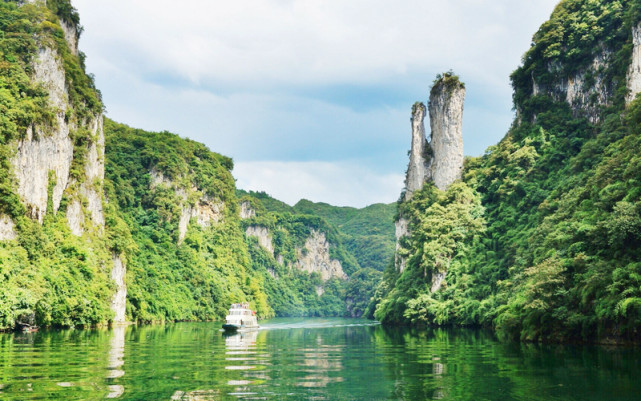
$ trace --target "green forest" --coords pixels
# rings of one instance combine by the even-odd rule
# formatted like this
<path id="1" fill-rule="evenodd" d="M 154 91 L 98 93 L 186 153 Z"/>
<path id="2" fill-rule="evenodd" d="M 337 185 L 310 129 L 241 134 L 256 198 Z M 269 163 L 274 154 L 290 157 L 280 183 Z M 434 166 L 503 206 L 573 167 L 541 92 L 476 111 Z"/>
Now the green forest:
<path id="1" fill-rule="evenodd" d="M 79 15 L 68 0 L 51 1 L 24 5 L 14 1 L 0 2 L 0 216 L 15 221 L 15 239 L 0 241 L 0 330 L 26 325 L 66 327 L 88 327 L 110 322 L 114 317 L 110 305 L 115 288 L 110 276 L 114 257 L 121 259 L 127 266 L 126 320 L 136 322 L 214 320 L 223 318 L 231 303 L 248 301 L 262 319 L 277 316 L 361 316 L 372 295 L 382 269 L 378 254 L 390 255 L 394 234 L 382 223 L 369 217 L 383 210 L 391 227 L 394 205 L 375 205 L 363 211 L 349 208 L 353 223 L 343 232 L 331 218 L 333 207 L 325 204 L 318 210 L 293 208 L 281 203 L 282 210 L 272 209 L 279 202 L 265 195 L 251 196 L 235 188 L 232 159 L 213 152 L 204 145 L 168 132 L 147 132 L 104 118 L 104 179 L 89 184 L 103 193 L 104 230 L 97 226 L 78 236 L 71 233 L 65 212 L 72 199 L 86 200 L 77 190 L 85 179 L 85 163 L 89 146 L 97 141 L 86 124 L 103 111 L 100 92 L 95 88 L 93 77 L 85 72 L 84 54 L 74 55 L 67 42 L 60 22 L 72 25 L 80 36 Z M 16 153 L 16 141 L 24 140 L 27 129 L 37 127 L 46 134 L 57 129 L 55 115 L 64 111 L 65 120 L 78 126 L 70 135 L 74 148 L 70 177 L 75 181 L 65 191 L 59 208 L 54 210 L 52 199 L 56 173 L 49 171 L 49 203 L 43 223 L 31 219 L 19 197 L 11 159 Z M 69 98 L 68 110 L 55 110 L 49 105 L 47 89 L 31 79 L 38 48 L 53 48 L 62 60 Z M 318 273 L 301 271 L 293 266 L 305 251 L 304 243 L 314 229 L 327 237 L 330 257 L 340 262 L 347 276 L 323 281 Z M 250 224 L 267 228 L 271 233 L 280 263 L 244 232 Z M 203 201 L 218 213 L 206 224 L 198 224 L 198 218 L 184 211 L 195 210 Z M 246 222 L 239 218 L 240 202 L 249 201 L 258 214 Z M 391 249 L 380 250 L 381 242 Z"/>
<path id="2" fill-rule="evenodd" d="M 385 324 L 490 327 L 502 338 L 529 341 L 639 342 L 641 320 L 641 99 L 628 99 L 628 73 L 634 45 L 632 31 L 641 22 L 641 0 L 563 0 L 535 34 L 520 66 L 510 75 L 516 117 L 505 137 L 479 157 L 466 157 L 462 177 L 443 192 L 429 182 L 409 200 L 358 208 L 338 207 L 303 199 L 291 206 L 264 193 L 236 189 L 232 159 L 209 150 L 205 145 L 169 132 L 147 132 L 104 118 L 104 179 L 86 182 L 85 165 L 89 148 L 100 141 L 87 127 L 106 110 L 92 76 L 85 71 L 85 55 L 70 50 L 60 21 L 73 27 L 80 36 L 79 15 L 68 0 L 48 0 L 46 4 L 0 1 L 0 219 L 15 224 L 15 236 L 0 242 L 0 330 L 10 330 L 21 324 L 61 327 L 87 327 L 113 321 L 111 267 L 116 257 L 127 265 L 126 320 L 136 322 L 221 320 L 231 303 L 248 301 L 262 319 L 277 316 L 368 316 Z M 47 211 L 42 222 L 32 218 L 20 197 L 12 159 L 20 141 L 49 139 L 60 116 L 69 124 L 73 155 L 69 171 L 70 182 L 56 211 L 52 200 L 57 177 L 52 169 L 48 173 Z M 54 49 L 65 72 L 68 109 L 56 110 L 51 105 L 47 88 L 33 80 L 35 59 L 42 48 Z M 66 211 L 73 201 L 81 200 L 85 215 L 88 201 L 82 193 L 83 184 L 101 192 L 105 227 L 91 227 L 78 236 L 70 229 Z M 341 268 L 330 277 L 323 276 L 327 266 L 306 272 L 303 261 L 314 238 L 327 253 L 327 263 Z M 398 254 L 408 262 L 404 272 L 396 269 L 394 220 L 400 215 L 408 219 L 410 235 L 400 241 Z M 432 276 L 446 274 L 442 286 L 432 293 Z"/>
<path id="3" fill-rule="evenodd" d="M 401 252 L 408 257 L 408 267 L 401 275 L 390 265 L 368 312 L 385 323 L 479 326 L 493 327 L 501 337 L 532 341 L 638 341 L 641 319 L 641 176 L 639 152 L 641 148 L 641 99 L 626 105 L 627 85 L 626 77 L 632 54 L 632 28 L 641 20 L 641 2 L 635 0 L 605 1 L 568 0 L 560 2 L 551 17 L 534 36 L 532 46 L 523 57 L 523 64 L 511 74 L 517 116 L 506 137 L 480 157 L 466 159 L 462 181 L 443 192 L 429 184 L 409 202 L 398 205 L 411 220 L 411 237 L 406 239 Z M 565 101 L 567 82 L 578 74 L 583 77 L 584 105 Z M 445 266 L 449 269 L 442 289 L 430 293 L 431 276 Z M 607 60 L 595 70 L 592 60 L 601 57 Z"/>

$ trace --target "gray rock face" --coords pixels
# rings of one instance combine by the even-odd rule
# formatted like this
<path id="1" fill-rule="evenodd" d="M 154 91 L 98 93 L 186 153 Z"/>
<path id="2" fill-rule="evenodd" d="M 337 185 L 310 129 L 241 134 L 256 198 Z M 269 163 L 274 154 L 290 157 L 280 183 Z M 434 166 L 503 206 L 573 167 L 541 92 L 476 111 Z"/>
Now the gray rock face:
<path id="1" fill-rule="evenodd" d="M 439 290 L 441 287 L 446 275 L 446 272 L 440 272 L 434 271 L 432 274 L 432 283 L 430 291 L 433 293 Z"/>
<path id="2" fill-rule="evenodd" d="M 52 197 L 54 212 L 58 210 L 63 194 L 69 182 L 69 173 L 73 155 L 73 144 L 69 136 L 71 128 L 65 119 L 65 112 L 68 106 L 65 74 L 62 64 L 55 51 L 49 48 L 40 48 L 34 66 L 33 80 L 42 84 L 49 94 L 49 103 L 56 111 L 56 127 L 45 129 L 41 127 L 29 128 L 24 138 L 17 143 L 17 151 L 12 161 L 13 169 L 18 182 L 18 193 L 26 207 L 30 216 L 42 223 L 47 211 L 48 189 L 50 176 L 55 183 L 52 193 Z"/>
<path id="3" fill-rule="evenodd" d="M 114 253 L 112 256 L 113 265 L 111 273 L 111 277 L 116 286 L 116 291 L 112 299 L 111 308 L 115 314 L 113 322 L 116 323 L 125 323 L 126 299 L 127 292 L 126 279 L 126 264 L 122 259 L 120 255 Z"/>
<path id="4" fill-rule="evenodd" d="M 553 84 L 547 85 L 537 82 L 536 77 L 532 78 L 532 95 L 546 94 L 558 101 L 564 101 L 570 104 L 574 117 L 584 117 L 594 124 L 599 122 L 602 107 L 610 105 L 614 94 L 614 83 L 603 74 L 612 61 L 613 54 L 603 48 L 593 59 L 590 65 L 576 72 L 568 78 L 560 77 L 553 80 Z M 563 66 L 557 62 L 547 64 L 548 71 L 553 74 L 560 74 Z"/>
<path id="5" fill-rule="evenodd" d="M 400 255 L 399 251 L 401 247 L 400 242 L 401 238 L 409 235 L 409 231 L 408 226 L 409 223 L 407 219 L 401 216 L 395 223 L 396 248 L 395 249 L 395 265 L 398 271 L 402 273 L 405 269 L 406 265 L 406 259 Z"/>
<path id="6" fill-rule="evenodd" d="M 78 32 L 75 26 L 64 21 L 60 18 L 59 22 L 64 34 L 65 39 L 70 49 L 72 54 L 78 56 Z"/>
<path id="7" fill-rule="evenodd" d="M 66 76 L 60 59 L 56 51 L 46 47 L 39 49 L 34 65 L 33 80 L 43 85 L 49 95 L 49 104 L 56 112 L 56 125 L 52 127 L 36 126 L 28 129 L 24 138 L 17 143 L 17 151 L 12 161 L 13 167 L 18 183 L 18 192 L 32 218 L 42 222 L 47 212 L 48 191 L 49 181 L 53 180 L 52 201 L 54 212 L 58 210 L 64 192 L 73 184 L 69 176 L 74 150 L 73 142 L 70 137 L 70 132 L 77 128 L 75 123 L 66 121 L 65 114 L 70 105 L 66 85 Z M 85 179 L 78 189 L 78 193 L 69 193 L 72 198 L 67 213 L 69 227 L 75 235 L 83 235 L 85 222 L 79 197 L 84 199 L 93 224 L 102 232 L 104 225 L 102 198 L 102 182 L 104 178 L 104 140 L 102 115 L 98 115 L 83 124 L 91 131 L 93 140 L 88 146 L 85 164 Z"/>
<path id="8" fill-rule="evenodd" d="M 199 226 L 204 228 L 223 221 L 225 205 L 223 201 L 218 201 L 207 195 L 202 193 L 197 187 L 186 188 L 182 187 L 167 177 L 160 171 L 153 169 L 150 172 L 150 183 L 151 189 L 161 186 L 170 187 L 181 198 L 182 202 L 178 225 L 179 231 L 179 236 L 178 243 L 182 242 L 186 235 L 189 223 L 193 217 Z M 189 199 L 193 199 L 195 195 L 199 199 L 193 204 L 189 204 Z"/>
<path id="9" fill-rule="evenodd" d="M 429 155 L 429 147 L 425 135 L 424 120 L 426 112 L 425 105 L 417 102 L 413 106 L 411 119 L 412 133 L 412 138 L 410 154 L 410 159 L 406 175 L 405 184 L 406 190 L 404 200 L 410 200 L 414 192 L 421 189 L 426 181 L 431 178 L 430 166 L 431 158 Z"/>
<path id="10" fill-rule="evenodd" d="M 0 241 L 12 240 L 18 237 L 15 231 L 15 225 L 12 219 L 5 215 L 0 215 Z"/>
<path id="11" fill-rule="evenodd" d="M 72 200 L 67 207 L 66 217 L 68 222 L 69 227 L 72 233 L 77 236 L 81 236 L 84 232 L 84 227 L 85 221 L 81 203 L 77 200 Z"/>
<path id="12" fill-rule="evenodd" d="M 193 205 L 185 204 L 183 207 L 179 222 L 179 242 L 183 241 L 187 232 L 188 224 L 193 217 L 197 224 L 202 227 L 209 227 L 213 223 L 217 223 L 221 221 L 223 216 L 224 204 L 223 202 L 215 202 L 210 196 L 204 195 Z"/>
<path id="13" fill-rule="evenodd" d="M 626 100 L 627 103 L 631 102 L 641 90 L 641 22 L 636 26 L 632 28 L 633 43 L 633 51 L 631 63 L 628 70 L 627 79 L 627 86 L 629 91 Z"/>
<path id="14" fill-rule="evenodd" d="M 453 181 L 461 178 L 463 163 L 463 150 L 462 129 L 463 107 L 465 92 L 464 86 L 457 81 L 447 84 L 442 80 L 433 87 L 430 95 L 429 108 L 431 135 L 430 145 L 433 152 L 433 159 L 431 167 L 431 177 L 436 187 L 445 191 Z"/>
<path id="15" fill-rule="evenodd" d="M 274 253 L 274 250 L 272 238 L 270 231 L 266 227 L 258 226 L 248 226 L 245 233 L 247 237 L 253 237 L 257 238 L 259 245 L 269 252 L 273 257 Z"/>
<path id="16" fill-rule="evenodd" d="M 348 278 L 343 271 L 341 263 L 337 260 L 331 259 L 329 251 L 329 244 L 326 238 L 325 233 L 314 230 L 312 230 L 309 238 L 306 240 L 305 247 L 306 252 L 298 251 L 298 259 L 294 266 L 299 269 L 311 273 L 316 272 L 320 273 L 322 281 L 326 281 L 333 277 L 344 279 Z"/>
<path id="17" fill-rule="evenodd" d="M 422 188 L 426 182 L 433 182 L 436 187 L 445 191 L 453 182 L 461 178 L 464 158 L 463 153 L 462 122 L 465 93 L 464 85 L 453 75 L 447 73 L 433 87 L 430 94 L 429 111 L 431 133 L 429 144 L 426 140 L 424 127 L 425 107 L 422 103 L 416 103 L 412 110 L 412 146 L 410 152 L 410 158 L 406 178 L 406 189 L 404 201 L 409 201 L 414 193 Z M 409 222 L 406 217 L 400 216 L 396 223 L 396 242 L 395 265 L 399 272 L 403 272 L 406 267 L 407 260 L 401 253 L 401 239 L 410 235 Z"/>
<path id="18" fill-rule="evenodd" d="M 103 199 L 102 199 L 104 175 L 104 144 L 103 117 L 100 115 L 89 121 L 87 125 L 91 132 L 93 140 L 88 144 L 87 149 L 84 169 L 85 173 L 84 181 L 80 185 L 78 189 L 79 197 L 83 199 L 87 211 L 94 226 L 101 235 L 104 231 L 104 226 L 105 222 L 103 210 Z M 80 236 L 85 230 L 87 223 L 85 220 L 80 201 L 75 199 L 68 204 L 66 217 L 71 230 L 75 235 Z"/>
<path id="19" fill-rule="evenodd" d="M 256 216 L 256 214 L 255 210 L 251 207 L 251 203 L 248 201 L 243 201 L 240 205 L 240 218 L 243 219 L 248 219 Z"/>

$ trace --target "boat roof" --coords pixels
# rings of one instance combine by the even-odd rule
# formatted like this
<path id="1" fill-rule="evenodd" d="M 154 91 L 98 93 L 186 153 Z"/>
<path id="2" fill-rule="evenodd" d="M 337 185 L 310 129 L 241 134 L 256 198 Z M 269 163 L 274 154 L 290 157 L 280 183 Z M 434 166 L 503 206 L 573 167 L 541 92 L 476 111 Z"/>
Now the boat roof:
<path id="1" fill-rule="evenodd" d="M 244 309 L 251 310 L 248 302 L 243 302 L 245 303 L 237 303 L 233 304 L 230 306 L 230 310 L 235 309 Z"/>

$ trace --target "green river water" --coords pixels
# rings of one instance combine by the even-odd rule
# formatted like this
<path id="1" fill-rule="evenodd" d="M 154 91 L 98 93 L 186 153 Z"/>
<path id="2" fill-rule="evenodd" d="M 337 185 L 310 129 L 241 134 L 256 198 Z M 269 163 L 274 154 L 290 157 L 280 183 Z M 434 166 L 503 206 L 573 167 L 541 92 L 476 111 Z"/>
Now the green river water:
<path id="1" fill-rule="evenodd" d="M 383 327 L 366 320 L 344 319 L 276 319 L 261 322 L 262 330 L 225 337 L 219 330 L 220 323 L 192 323 L 93 330 L 74 330 L 0 334 L 0 400 L 244 400 L 253 399 L 288 400 L 641 400 L 641 349 L 620 347 L 540 345 L 498 342 L 489 333 L 480 331 L 435 329 L 417 330 Z"/>

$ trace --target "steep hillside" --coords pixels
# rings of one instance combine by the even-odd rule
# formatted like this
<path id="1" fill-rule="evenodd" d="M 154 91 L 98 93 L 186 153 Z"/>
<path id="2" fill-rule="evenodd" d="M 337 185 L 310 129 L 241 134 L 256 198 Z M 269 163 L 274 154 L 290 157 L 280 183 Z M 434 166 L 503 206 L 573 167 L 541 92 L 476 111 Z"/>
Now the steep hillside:
<path id="1" fill-rule="evenodd" d="M 263 318 L 272 316 L 273 312 L 265 296 L 263 275 L 251 270 L 250 257 L 241 228 L 234 182 L 231 172 L 233 165 L 231 159 L 209 151 L 204 145 L 166 132 L 155 133 L 131 128 L 105 119 L 107 196 L 112 203 L 116 203 L 121 212 L 120 226 L 124 232 L 118 235 L 119 247 L 128 254 L 127 292 L 127 312 L 133 320 L 199 320 L 219 318 L 224 315 L 230 303 L 248 300 Z"/>
<path id="2" fill-rule="evenodd" d="M 345 236 L 334 225 L 318 215 L 299 213 L 293 208 L 262 193 L 238 191 L 243 195 L 240 199 L 245 233 L 256 243 L 251 251 L 256 270 L 267 269 L 270 275 L 267 279 L 267 291 L 270 302 L 279 316 L 297 315 L 318 316 L 340 316 L 344 315 L 361 316 L 372 295 L 381 274 L 370 268 L 362 269 L 354 256 L 342 242 Z"/>
<path id="3" fill-rule="evenodd" d="M 494 326 L 500 334 L 525 340 L 562 340 L 639 341 L 641 322 L 641 264 L 641 184 L 638 179 L 641 130 L 641 100 L 634 100 L 639 88 L 641 2 L 637 0 L 594 1 L 586 0 L 563 0 L 533 38 L 533 45 L 523 58 L 523 64 L 511 75 L 517 119 L 503 140 L 482 157 L 466 161 L 462 180 L 443 191 L 427 185 L 400 207 L 409 218 L 410 235 L 404 240 L 402 254 L 408 261 L 407 270 L 389 269 L 377 295 L 376 316 L 384 321 Z M 447 271 L 439 288 L 431 286 L 436 273 Z"/>
<path id="4" fill-rule="evenodd" d="M 103 118 L 100 94 L 84 68 L 84 55 L 78 51 L 79 17 L 68 0 L 0 1 L 0 330 L 26 326 L 82 326 L 130 322 L 221 319 L 232 302 L 248 301 L 261 317 L 303 315 L 361 315 L 379 276 L 375 270 L 363 270 L 342 244 L 342 234 L 320 217 L 296 213 L 288 206 L 271 199 L 238 201 L 230 158 L 212 152 L 203 145 L 167 132 L 146 132 Z M 278 214 L 265 208 L 280 209 Z"/>
<path id="5" fill-rule="evenodd" d="M 285 213 L 309 215 L 321 217 L 336 229 L 347 252 L 354 256 L 360 267 L 371 268 L 378 271 L 383 271 L 385 267 L 392 259 L 394 252 L 394 216 L 396 212 L 396 204 L 374 204 L 360 209 L 352 207 L 339 207 L 320 202 L 312 202 L 308 200 L 302 199 L 292 207 L 262 192 L 254 192 L 238 191 L 239 196 L 248 195 L 260 201 L 266 211 L 278 213 Z"/>
<path id="6" fill-rule="evenodd" d="M 0 329 L 16 325 L 49 324 L 70 325 L 104 322 L 115 317 L 112 306 L 116 284 L 112 283 L 111 277 L 121 264 L 120 255 L 113 251 L 111 240 L 112 227 L 106 222 L 114 211 L 104 207 L 102 196 L 104 168 L 103 160 L 104 144 L 102 125 L 102 102 L 91 77 L 84 73 L 83 57 L 76 47 L 79 32 L 77 15 L 67 2 L 51 0 L 45 5 L 39 2 L 20 6 L 15 2 L 0 2 L 0 186 Z"/>
<path id="7" fill-rule="evenodd" d="M 337 228 L 341 235 L 342 241 L 347 251 L 354 255 L 360 266 L 374 269 L 382 272 L 385 267 L 393 259 L 394 245 L 394 229 L 393 222 L 395 211 L 395 204 L 375 204 L 359 209 L 351 207 L 338 207 L 323 203 L 316 203 L 302 199 L 293 208 L 294 212 L 314 215 L 322 217 Z"/>

